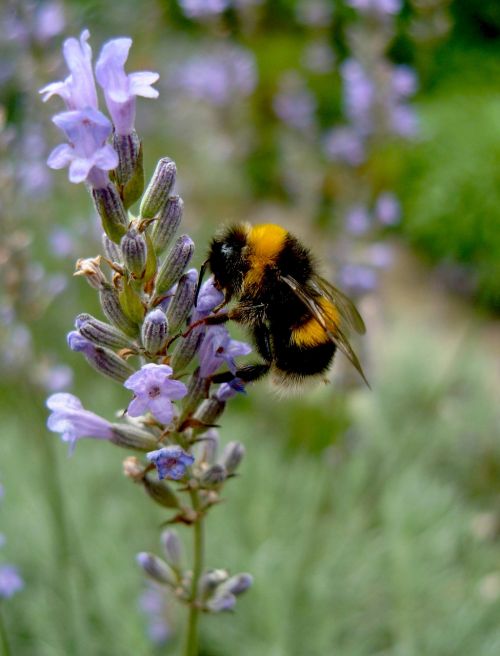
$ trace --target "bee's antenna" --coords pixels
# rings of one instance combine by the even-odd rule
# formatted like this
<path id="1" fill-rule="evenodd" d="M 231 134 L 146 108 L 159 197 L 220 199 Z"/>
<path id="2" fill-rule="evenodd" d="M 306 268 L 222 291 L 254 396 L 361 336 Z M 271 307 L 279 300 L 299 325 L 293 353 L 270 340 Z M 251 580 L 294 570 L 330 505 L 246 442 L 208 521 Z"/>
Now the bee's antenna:
<path id="1" fill-rule="evenodd" d="M 199 294 L 207 268 L 209 262 L 209 258 L 202 263 L 202 264 L 200 268 L 200 272 L 195 296 L 194 307 L 196 307 L 198 299 Z"/>

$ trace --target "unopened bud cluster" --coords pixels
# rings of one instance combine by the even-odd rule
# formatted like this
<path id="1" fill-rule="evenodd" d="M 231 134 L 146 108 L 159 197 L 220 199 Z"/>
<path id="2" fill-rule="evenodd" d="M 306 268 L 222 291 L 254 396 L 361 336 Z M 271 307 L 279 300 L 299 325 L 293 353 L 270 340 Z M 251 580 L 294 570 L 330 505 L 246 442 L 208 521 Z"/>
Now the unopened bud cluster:
<path id="1" fill-rule="evenodd" d="M 163 559 L 149 552 L 142 552 L 137 555 L 137 561 L 139 565 L 153 582 L 166 588 L 178 599 L 187 603 L 191 602 L 192 571 L 185 568 L 185 557 L 181 543 L 177 533 L 173 530 L 167 529 L 161 534 L 161 542 L 163 553 Z M 250 574 L 242 573 L 231 576 L 223 569 L 205 571 L 198 581 L 196 602 L 200 610 L 214 613 L 234 610 L 238 596 L 245 592 L 252 585 L 253 579 Z"/>

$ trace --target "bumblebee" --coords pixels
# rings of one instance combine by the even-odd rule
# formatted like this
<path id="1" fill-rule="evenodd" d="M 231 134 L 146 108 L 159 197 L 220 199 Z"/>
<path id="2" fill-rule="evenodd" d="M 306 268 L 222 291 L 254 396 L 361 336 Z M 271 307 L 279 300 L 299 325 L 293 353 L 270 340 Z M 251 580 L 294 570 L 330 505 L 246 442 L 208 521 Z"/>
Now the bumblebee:
<path id="1" fill-rule="evenodd" d="M 224 293 L 224 301 L 205 322 L 215 324 L 231 320 L 247 326 L 252 334 L 256 349 L 264 361 L 239 368 L 235 374 L 224 372 L 214 375 L 213 382 L 228 382 L 236 377 L 246 382 L 255 381 L 271 371 L 275 383 L 286 385 L 294 385 L 324 374 L 329 369 L 337 349 L 343 352 L 368 384 L 360 363 L 346 336 L 350 329 L 361 334 L 365 332 L 364 322 L 350 299 L 328 282 L 318 275 L 314 261 L 309 250 L 292 234 L 277 224 L 252 225 L 244 223 L 228 227 L 212 240 L 207 259 L 203 266 L 202 274 L 207 267 L 213 275 L 215 286 Z M 231 310 L 224 312 L 219 311 L 233 300 L 237 302 Z"/>

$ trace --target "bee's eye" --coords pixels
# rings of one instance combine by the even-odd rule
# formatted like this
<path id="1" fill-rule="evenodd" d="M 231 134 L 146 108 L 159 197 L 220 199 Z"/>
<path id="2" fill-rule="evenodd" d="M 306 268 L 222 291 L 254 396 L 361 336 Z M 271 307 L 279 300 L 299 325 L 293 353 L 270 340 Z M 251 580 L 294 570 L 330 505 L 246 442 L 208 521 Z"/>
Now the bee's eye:
<path id="1" fill-rule="evenodd" d="M 221 251 L 224 256 L 228 256 L 232 255 L 233 249 L 232 247 L 227 244 L 223 244 L 221 248 Z"/>

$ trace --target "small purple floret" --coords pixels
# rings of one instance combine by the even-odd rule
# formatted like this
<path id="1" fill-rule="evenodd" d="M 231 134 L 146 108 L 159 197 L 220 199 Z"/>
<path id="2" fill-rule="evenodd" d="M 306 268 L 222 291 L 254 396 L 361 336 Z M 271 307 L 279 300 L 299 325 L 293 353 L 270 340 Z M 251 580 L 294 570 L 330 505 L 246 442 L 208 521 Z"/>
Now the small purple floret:
<path id="1" fill-rule="evenodd" d="M 0 599 L 10 598 L 24 587 L 24 582 L 19 573 L 18 569 L 14 565 L 8 564 L 0 565 Z"/>
<path id="2" fill-rule="evenodd" d="M 225 363 L 231 372 L 235 374 L 237 366 L 234 357 L 246 355 L 251 352 L 251 347 L 244 342 L 231 339 L 229 333 L 225 327 L 216 325 L 209 327 L 206 334 L 199 351 L 200 375 L 204 378 L 213 374 Z"/>
<path id="3" fill-rule="evenodd" d="M 52 412 L 48 419 L 47 424 L 50 431 L 61 433 L 63 441 L 70 443 L 70 452 L 73 450 L 77 440 L 83 437 L 99 439 L 110 439 L 112 436 L 112 428 L 110 422 L 94 413 L 84 409 L 80 400 L 74 395 L 67 393 L 57 393 L 50 396 L 46 401 L 46 405 Z"/>
<path id="4" fill-rule="evenodd" d="M 174 415 L 172 401 L 183 398 L 187 393 L 187 387 L 181 382 L 170 378 L 173 372 L 172 368 L 167 365 L 159 365 L 151 363 L 145 365 L 137 372 L 133 374 L 125 381 L 124 386 L 133 391 L 135 396 L 129 405 L 127 411 L 130 416 L 135 417 L 140 416 L 149 410 L 156 419 L 164 424 L 169 424 L 172 420 Z"/>
<path id="5" fill-rule="evenodd" d="M 92 70 L 92 51 L 87 42 L 90 36 L 89 30 L 84 30 L 81 34 L 79 41 L 75 38 L 69 38 L 64 42 L 63 49 L 64 58 L 71 74 L 63 81 L 51 83 L 40 90 L 44 103 L 54 95 L 59 95 L 64 101 L 69 110 L 79 110 L 90 108 L 97 110 L 98 104 L 94 78 Z"/>
<path id="6" fill-rule="evenodd" d="M 234 378 L 233 380 L 227 383 L 222 383 L 219 387 L 215 395 L 218 400 L 224 402 L 240 393 L 241 394 L 246 394 L 246 392 L 243 381 L 239 378 Z"/>
<path id="7" fill-rule="evenodd" d="M 69 166 L 69 180 L 73 183 L 88 182 L 95 187 L 104 187 L 108 181 L 107 172 L 117 167 L 118 163 L 118 156 L 112 147 L 106 141 L 112 130 L 112 126 L 109 120 L 100 112 L 94 109 L 86 109 L 79 111 L 64 112 L 54 116 L 53 121 L 56 125 L 68 138 L 69 144 L 61 144 L 54 149 L 49 156 L 47 163 L 50 168 L 59 169 Z"/>
<path id="8" fill-rule="evenodd" d="M 166 478 L 174 480 L 180 480 L 185 474 L 187 467 L 191 466 L 194 461 L 194 457 L 190 454 L 183 450 L 180 446 L 172 445 L 147 453 L 146 457 L 149 461 L 154 463 L 158 472 L 158 476 L 160 480 Z"/>
<path id="9" fill-rule="evenodd" d="M 138 72 L 127 74 L 124 69 L 132 42 L 131 38 L 119 38 L 108 41 L 103 47 L 96 63 L 96 77 L 105 94 L 106 103 L 117 133 L 123 135 L 130 134 L 134 128 L 135 114 L 135 96 L 141 96 L 151 98 L 158 98 L 159 92 L 151 86 L 159 79 L 158 73 L 150 72 Z"/>

